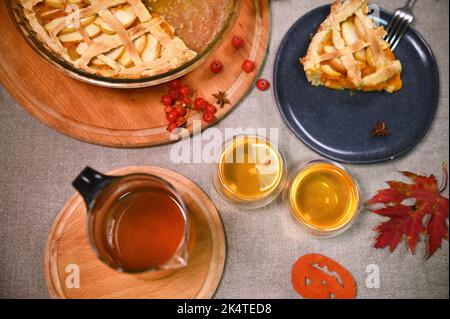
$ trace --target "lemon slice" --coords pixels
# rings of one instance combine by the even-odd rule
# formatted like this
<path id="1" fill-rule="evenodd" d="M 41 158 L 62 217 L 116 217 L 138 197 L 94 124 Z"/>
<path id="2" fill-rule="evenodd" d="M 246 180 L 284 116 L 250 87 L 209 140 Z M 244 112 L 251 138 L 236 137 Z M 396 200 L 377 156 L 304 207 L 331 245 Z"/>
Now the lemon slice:
<path id="1" fill-rule="evenodd" d="M 279 156 L 274 149 L 271 148 L 270 145 L 263 143 L 256 143 L 251 145 L 251 149 L 249 153 L 249 159 L 254 160 L 255 166 L 255 172 L 258 176 L 259 184 L 261 192 L 266 192 L 276 187 L 279 181 L 280 177 L 280 160 Z"/>
<path id="2" fill-rule="evenodd" d="M 281 154 L 274 148 L 272 144 L 264 139 L 250 136 L 245 136 L 244 138 L 233 140 L 233 143 L 226 148 L 221 157 L 219 167 L 218 176 L 227 197 L 241 201 L 256 202 L 265 198 L 278 188 L 284 176 L 283 170 L 284 164 Z"/>

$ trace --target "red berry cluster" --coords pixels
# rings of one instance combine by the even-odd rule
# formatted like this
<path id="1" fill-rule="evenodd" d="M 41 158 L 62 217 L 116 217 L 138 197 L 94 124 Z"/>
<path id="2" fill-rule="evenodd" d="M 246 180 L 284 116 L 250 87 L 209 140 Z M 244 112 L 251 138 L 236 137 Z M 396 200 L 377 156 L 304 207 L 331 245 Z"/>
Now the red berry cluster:
<path id="1" fill-rule="evenodd" d="M 217 110 L 215 106 L 207 102 L 204 98 L 198 97 L 192 102 L 192 93 L 190 87 L 187 85 L 182 85 L 180 80 L 177 79 L 170 82 L 168 92 L 161 97 L 161 102 L 164 106 L 164 110 L 166 114 L 166 118 L 169 123 L 167 129 L 170 133 L 178 127 L 183 127 L 187 122 L 187 118 L 191 109 L 204 112 L 203 116 L 203 120 L 208 123 L 212 122 L 215 118 L 215 114 Z"/>
<path id="2" fill-rule="evenodd" d="M 203 112 L 203 119 L 206 123 L 210 123 L 214 121 L 216 112 L 217 112 L 217 108 L 213 105 L 205 100 L 205 99 L 201 97 L 197 97 L 194 101 L 194 103 L 193 107 L 195 110 Z"/>
<path id="3" fill-rule="evenodd" d="M 210 67 L 211 72 L 217 74 L 221 72 L 223 70 L 224 66 L 221 60 L 216 59 L 211 62 Z M 255 68 L 255 64 L 252 60 L 246 59 L 242 64 L 242 70 L 247 73 L 251 73 L 253 72 Z M 238 36 L 233 36 L 231 43 L 233 47 L 237 50 L 241 48 L 245 45 L 244 39 L 242 37 Z"/>
<path id="4" fill-rule="evenodd" d="M 161 103 L 165 106 L 164 110 L 166 114 L 166 117 L 169 123 L 167 128 L 170 133 L 176 128 L 181 127 L 185 125 L 188 111 L 188 107 L 192 102 L 190 96 L 190 88 L 186 85 L 182 85 L 181 80 L 174 80 L 170 82 L 169 87 L 167 94 L 163 95 L 161 99 Z"/>

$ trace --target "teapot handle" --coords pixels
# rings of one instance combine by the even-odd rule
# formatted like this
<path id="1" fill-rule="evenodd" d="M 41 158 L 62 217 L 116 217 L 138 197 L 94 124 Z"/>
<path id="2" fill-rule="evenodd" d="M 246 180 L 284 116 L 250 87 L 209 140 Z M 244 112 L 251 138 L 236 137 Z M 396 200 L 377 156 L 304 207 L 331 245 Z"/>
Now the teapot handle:
<path id="1" fill-rule="evenodd" d="M 76 178 L 72 183 L 73 187 L 80 193 L 84 200 L 89 211 L 94 200 L 99 193 L 112 181 L 117 177 L 108 176 L 101 173 L 95 170 L 90 167 L 86 167 Z"/>

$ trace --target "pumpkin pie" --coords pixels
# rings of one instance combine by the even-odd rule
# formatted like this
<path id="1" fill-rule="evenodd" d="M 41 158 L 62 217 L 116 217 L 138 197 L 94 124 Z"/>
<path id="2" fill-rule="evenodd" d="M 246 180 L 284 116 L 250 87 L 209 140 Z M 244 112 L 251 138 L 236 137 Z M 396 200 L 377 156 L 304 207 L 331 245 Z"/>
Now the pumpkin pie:
<path id="1" fill-rule="evenodd" d="M 303 65 L 307 78 L 313 86 L 325 86 L 332 89 L 345 89 L 367 91 L 386 91 L 392 94 L 402 88 L 402 66 L 391 50 L 389 45 L 384 39 L 387 33 L 383 27 L 378 27 L 368 15 L 368 7 L 365 0 L 348 0 L 344 1 L 336 1 L 332 4 L 330 15 L 325 19 L 312 39 L 306 56 L 299 60 Z"/>

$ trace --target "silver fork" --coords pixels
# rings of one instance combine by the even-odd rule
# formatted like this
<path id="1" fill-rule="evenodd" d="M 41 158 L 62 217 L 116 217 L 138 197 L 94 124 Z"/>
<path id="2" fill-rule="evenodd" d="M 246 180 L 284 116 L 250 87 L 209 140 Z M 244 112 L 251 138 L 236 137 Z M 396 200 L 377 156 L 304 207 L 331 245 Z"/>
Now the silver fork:
<path id="1" fill-rule="evenodd" d="M 404 35 L 408 29 L 409 25 L 413 22 L 414 16 L 412 10 L 417 0 L 409 0 L 405 6 L 396 10 L 393 18 L 390 22 L 386 30 L 388 34 L 385 39 L 390 45 L 393 52 L 397 46 Z"/>

